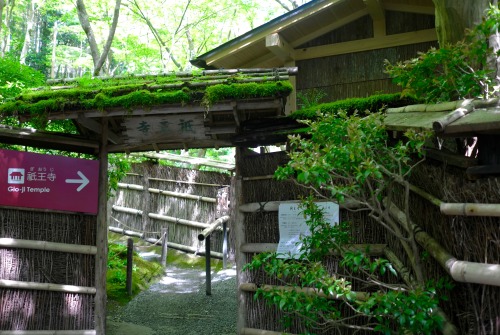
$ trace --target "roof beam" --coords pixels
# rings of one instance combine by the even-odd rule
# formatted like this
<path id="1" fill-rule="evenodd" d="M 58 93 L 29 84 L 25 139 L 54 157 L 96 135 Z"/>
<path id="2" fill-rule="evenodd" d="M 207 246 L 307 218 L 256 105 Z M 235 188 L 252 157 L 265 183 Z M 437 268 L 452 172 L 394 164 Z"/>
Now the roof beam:
<path id="1" fill-rule="evenodd" d="M 384 36 L 339 43 L 323 46 L 300 49 L 295 50 L 295 60 L 303 60 L 322 57 L 334 56 L 338 55 L 386 48 L 425 42 L 437 41 L 437 37 L 435 29 L 427 29 L 418 31 Z"/>
<path id="2" fill-rule="evenodd" d="M 98 142 L 73 135 L 58 133 L 53 133 L 24 128 L 17 128 L 0 125 L 0 143 L 13 144 L 29 146 L 39 148 L 53 149 L 65 151 L 69 151 L 94 154 L 98 151 Z"/>
<path id="3" fill-rule="evenodd" d="M 386 26 L 385 11 L 380 2 L 380 0 L 363 0 L 363 1 L 367 7 L 370 16 L 371 16 L 373 23 L 373 27 L 374 37 L 378 37 L 386 35 Z"/>
<path id="4" fill-rule="evenodd" d="M 82 114 L 79 114 L 77 119 L 79 124 L 88 129 L 98 134 L 102 134 L 102 127 L 100 123 L 92 119 L 86 117 Z M 115 133 L 111 132 L 108 128 L 108 137 L 109 141 L 115 144 L 123 143 L 122 139 Z"/>
<path id="5" fill-rule="evenodd" d="M 318 6 L 310 6 L 305 10 L 298 12 L 294 15 L 290 16 L 279 22 L 278 27 L 276 28 L 263 29 L 257 33 L 248 35 L 247 37 L 240 40 L 233 46 L 225 50 L 211 55 L 207 57 L 206 62 L 207 65 L 211 65 L 218 60 L 236 52 L 257 41 L 264 40 L 267 35 L 273 31 L 270 30 L 278 31 L 282 30 L 296 23 L 296 22 L 322 11 L 343 0 L 327 0 Z"/>
<path id="6" fill-rule="evenodd" d="M 327 33 L 343 26 L 360 18 L 369 14 L 366 8 L 365 9 L 358 11 L 346 16 L 341 18 L 337 20 L 333 20 L 330 24 L 324 26 L 320 29 L 316 30 L 313 32 L 303 37 L 292 42 L 292 47 L 296 48 L 303 44 L 312 40 Z"/>
<path id="7" fill-rule="evenodd" d="M 420 14 L 431 15 L 435 15 L 435 7 L 433 6 L 411 5 L 407 4 L 397 3 L 385 2 L 384 7 L 386 11 L 393 11 L 404 12 Z"/>
<path id="8" fill-rule="evenodd" d="M 294 51 L 290 44 L 278 33 L 274 33 L 266 36 L 266 47 L 283 62 L 287 62 L 293 60 Z"/>

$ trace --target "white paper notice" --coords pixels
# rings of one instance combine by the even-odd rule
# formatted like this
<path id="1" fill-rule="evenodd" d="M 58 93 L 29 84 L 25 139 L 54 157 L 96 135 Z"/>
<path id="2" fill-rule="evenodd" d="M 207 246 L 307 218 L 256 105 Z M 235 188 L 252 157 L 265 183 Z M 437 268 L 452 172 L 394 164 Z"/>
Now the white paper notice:
<path id="1" fill-rule="evenodd" d="M 281 203 L 279 206 L 279 218 L 278 218 L 280 237 L 277 252 L 279 258 L 299 258 L 301 254 L 300 248 L 302 244 L 300 240 L 301 236 L 310 236 L 310 231 L 308 226 L 306 223 L 306 219 L 302 213 L 303 209 L 299 207 L 299 203 Z M 322 210 L 326 221 L 333 225 L 337 224 L 339 221 L 339 205 L 332 202 L 319 202 L 315 204 Z"/>

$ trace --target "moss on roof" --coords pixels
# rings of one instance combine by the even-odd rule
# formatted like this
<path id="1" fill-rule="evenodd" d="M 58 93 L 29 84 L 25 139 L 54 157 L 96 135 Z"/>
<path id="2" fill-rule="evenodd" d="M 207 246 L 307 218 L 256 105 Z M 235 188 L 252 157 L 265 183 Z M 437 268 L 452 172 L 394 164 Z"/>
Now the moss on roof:
<path id="1" fill-rule="evenodd" d="M 350 114 L 356 111 L 360 113 L 371 112 L 375 112 L 384 108 L 404 106 L 417 103 L 415 100 L 408 98 L 402 98 L 400 93 L 393 94 L 386 94 L 374 95 L 364 98 L 352 98 L 321 104 L 298 110 L 290 115 L 291 118 L 296 119 L 316 119 L 321 114 L 330 114 L 337 113 L 340 109 Z"/>
<path id="2" fill-rule="evenodd" d="M 280 76 L 286 80 L 280 80 L 271 71 L 267 77 L 265 73 L 252 74 L 248 73 L 217 74 L 216 70 L 210 75 L 193 73 L 176 76 L 171 74 L 159 76 L 149 76 L 102 79 L 95 79 L 85 78 L 68 82 L 63 81 L 49 82 L 50 85 L 20 94 L 14 99 L 0 106 L 0 115 L 22 115 L 36 117 L 54 112 L 59 112 L 77 110 L 103 110 L 109 108 L 118 108 L 149 107 L 157 105 L 198 103 L 197 104 L 211 105 L 224 100 L 233 100 L 268 97 L 284 97 L 290 94 L 292 87 L 285 77 Z"/>

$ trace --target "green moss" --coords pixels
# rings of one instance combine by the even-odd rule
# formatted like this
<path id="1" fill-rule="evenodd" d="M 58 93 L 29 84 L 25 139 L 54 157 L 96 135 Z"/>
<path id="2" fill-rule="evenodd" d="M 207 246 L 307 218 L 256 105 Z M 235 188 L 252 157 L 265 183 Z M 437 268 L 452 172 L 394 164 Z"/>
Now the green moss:
<path id="1" fill-rule="evenodd" d="M 109 244 L 108 258 L 107 281 L 107 295 L 109 299 L 121 304 L 129 301 L 132 297 L 127 294 L 126 287 L 127 246 L 118 244 Z M 157 278 L 163 274 L 163 268 L 159 263 L 147 261 L 143 259 L 134 251 L 133 260 L 132 285 L 132 293 L 135 295 L 146 288 Z"/>
<path id="2" fill-rule="evenodd" d="M 204 101 L 208 106 L 219 101 L 230 99 L 242 99 L 268 97 L 281 97 L 289 95 L 293 90 L 292 85 L 288 82 L 280 82 L 249 83 L 237 84 L 220 84 L 207 87 L 205 91 Z"/>
<path id="3" fill-rule="evenodd" d="M 314 119 L 318 116 L 318 112 L 322 114 L 334 114 L 341 110 L 345 111 L 350 114 L 356 111 L 363 113 L 366 111 L 373 112 L 378 111 L 385 107 L 398 107 L 417 103 L 415 100 L 407 98 L 402 98 L 400 94 L 396 93 L 397 94 L 387 94 L 375 95 L 364 98 L 355 98 L 340 100 L 333 102 L 321 104 L 307 108 L 301 109 L 290 115 L 291 118 L 296 119 Z"/>
<path id="4" fill-rule="evenodd" d="M 47 87 L 18 95 L 15 99 L 0 106 L 0 115 L 8 116 L 19 115 L 30 115 L 32 120 L 36 120 L 37 127 L 43 128 L 47 123 L 47 115 L 53 112 L 96 110 L 104 110 L 108 108 L 122 107 L 128 109 L 135 107 L 147 108 L 156 105 L 198 103 L 210 105 L 222 100 L 233 99 L 243 99 L 269 97 L 281 97 L 289 95 L 292 90 L 290 82 L 266 82 L 234 83 L 238 81 L 249 77 L 245 75 L 237 74 L 226 79 L 226 84 L 220 84 L 206 87 L 202 85 L 199 89 L 195 89 L 189 84 L 200 80 L 213 81 L 215 76 L 205 76 L 201 71 L 189 77 L 159 76 L 129 77 L 105 80 L 88 78 L 82 78 L 71 83 L 72 87 L 60 89 L 53 89 Z"/>

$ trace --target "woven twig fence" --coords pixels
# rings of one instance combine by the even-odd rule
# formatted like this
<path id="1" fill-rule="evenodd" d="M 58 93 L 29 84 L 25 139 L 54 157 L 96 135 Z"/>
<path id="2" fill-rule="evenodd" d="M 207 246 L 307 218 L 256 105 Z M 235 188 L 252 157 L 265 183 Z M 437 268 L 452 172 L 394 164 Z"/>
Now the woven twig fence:
<path id="1" fill-rule="evenodd" d="M 412 221 L 441 243 L 443 247 L 460 260 L 483 263 L 498 264 L 500 260 L 500 220 L 494 217 L 448 216 L 441 213 L 440 208 L 417 194 L 411 193 L 410 216 Z M 277 166 L 287 161 L 286 154 L 282 153 L 264 155 L 253 155 L 243 156 L 239 171 L 242 177 L 242 203 L 258 203 L 262 209 L 252 213 L 244 213 L 243 231 L 245 243 L 252 244 L 267 243 L 266 247 L 279 242 L 278 213 L 263 210 L 268 202 L 298 199 L 306 193 L 292 182 L 279 182 L 270 178 L 258 178 L 257 175 L 272 175 Z M 478 334 L 487 335 L 500 333 L 500 288 L 495 286 L 455 283 L 455 288 L 447 293 L 450 297 L 449 301 L 441 305 L 443 311 L 457 327 L 459 334 Z M 460 202 L 479 203 L 500 203 L 500 180 L 493 178 L 474 181 L 467 180 L 465 170 L 425 163 L 421 165 L 413 174 L 412 183 L 445 202 L 454 203 Z M 286 329 L 277 321 L 282 316 L 281 312 L 259 300 L 254 300 L 252 292 L 242 292 L 245 313 L 244 320 L 245 327 L 275 331 L 287 331 L 291 333 L 302 333 L 304 329 L 299 320 Z M 352 236 L 356 244 L 383 243 L 396 255 L 404 255 L 401 244 L 363 214 L 341 210 L 341 220 L 352 222 Z M 257 285 L 283 285 L 282 281 L 267 276 L 261 271 L 248 271 L 240 274 L 240 283 L 253 283 Z M 425 279 L 436 279 L 449 276 L 442 267 L 422 250 Z M 338 266 L 338 260 L 332 256 L 324 260 L 326 267 L 333 273 L 343 273 L 344 269 Z M 364 286 L 354 280 L 353 290 L 363 290 Z M 396 196 L 405 190 L 395 189 L 395 202 L 403 198 Z M 244 262 L 250 262 L 254 253 L 246 253 Z M 313 330 L 318 334 L 329 334 L 329 330 Z M 400 257 L 404 267 L 408 265 L 405 257 Z M 342 334 L 350 334 L 350 330 L 342 330 Z M 394 282 L 393 278 L 387 277 L 388 282 Z M 398 203 L 400 208 L 404 208 L 402 203 Z M 365 320 L 359 320 L 360 324 Z"/>
<path id="2" fill-rule="evenodd" d="M 410 208 L 412 220 L 440 243 L 442 247 L 460 260 L 483 263 L 500 264 L 500 219 L 496 217 L 474 216 L 448 216 L 441 213 L 439 208 L 416 194 L 412 194 Z M 454 203 L 477 203 L 496 204 L 500 203 L 500 178 L 488 178 L 472 181 L 468 179 L 465 170 L 449 166 L 429 164 L 423 164 L 416 169 L 412 177 L 411 183 L 445 202 Z M 457 326 L 460 334 L 476 334 L 487 335 L 500 333 L 500 287 L 486 285 L 455 283 L 455 287 L 449 294 L 449 302 L 442 307 Z M 433 261 L 426 259 L 425 266 L 425 272 L 429 278 L 439 278 L 447 275 L 445 271 Z"/>
<path id="3" fill-rule="evenodd" d="M 0 247 L 0 280 L 8 286 L 0 288 L 0 330 L 83 330 L 94 329 L 94 294 L 87 294 L 60 292 L 66 285 L 73 287 L 86 287 L 91 288 L 95 286 L 95 257 L 91 252 L 87 254 L 44 250 L 38 250 L 35 243 L 31 243 L 30 248 L 25 248 L 26 241 L 35 241 L 52 242 L 52 246 L 69 245 L 95 246 L 96 218 L 92 216 L 9 209 L 2 208 L 0 212 L 0 232 L 2 239 L 11 239 L 16 242 L 13 247 L 5 246 Z M 11 283 L 26 289 L 7 288 Z M 34 289 L 28 285 L 20 285 L 33 282 L 38 289 Z M 41 248 L 47 248 L 47 243 L 40 243 Z"/>
<path id="4" fill-rule="evenodd" d="M 239 162 L 242 184 L 242 200 L 243 204 L 256 203 L 261 207 L 254 212 L 246 212 L 244 216 L 243 231 L 246 243 L 250 244 L 279 243 L 278 211 L 266 211 L 266 205 L 274 201 L 280 201 L 297 200 L 308 195 L 307 191 L 303 188 L 290 181 L 278 181 L 271 177 L 279 165 L 283 165 L 289 160 L 285 152 L 260 155 L 244 155 Z M 273 306 L 269 306 L 263 300 L 255 300 L 252 292 L 245 291 L 240 293 L 243 297 L 246 314 L 243 316 L 245 327 L 279 332 L 284 331 L 297 334 L 306 332 L 302 322 L 299 318 L 294 318 L 294 322 L 287 329 L 278 321 L 283 317 L 283 313 Z M 353 222 L 352 233 L 354 243 L 385 243 L 386 239 L 383 230 L 362 214 L 341 210 L 341 220 Z M 258 285 L 283 285 L 282 281 L 268 276 L 259 270 L 240 273 L 240 283 L 252 283 Z M 325 267 L 332 273 L 342 273 L 343 269 L 339 266 L 338 257 L 332 256 L 324 260 Z M 329 334 L 330 329 L 315 329 L 314 334 Z M 250 262 L 255 253 L 245 253 L 245 262 Z M 364 289 L 360 283 L 353 282 L 353 290 Z M 345 309 L 345 316 L 351 316 L 350 312 Z M 342 334 L 351 334 L 348 329 Z M 359 319 L 360 324 L 367 321 Z M 290 278 L 289 283 L 294 283 Z M 357 334 L 363 334 L 359 330 Z M 389 278 L 385 278 L 390 282 Z"/>
<path id="5" fill-rule="evenodd" d="M 230 174 L 194 170 L 148 163 L 134 165 L 132 171 L 121 182 L 121 186 L 110 200 L 112 210 L 109 222 L 110 226 L 132 230 L 143 233 L 145 238 L 158 238 L 162 228 L 168 227 L 168 241 L 200 250 L 204 250 L 204 242 L 198 241 L 198 236 L 207 225 L 217 219 L 216 206 L 215 201 L 218 189 L 230 184 Z M 211 239 L 211 250 L 222 252 L 222 230 L 216 230 Z M 230 250 L 234 250 L 234 246 L 230 244 Z"/>

